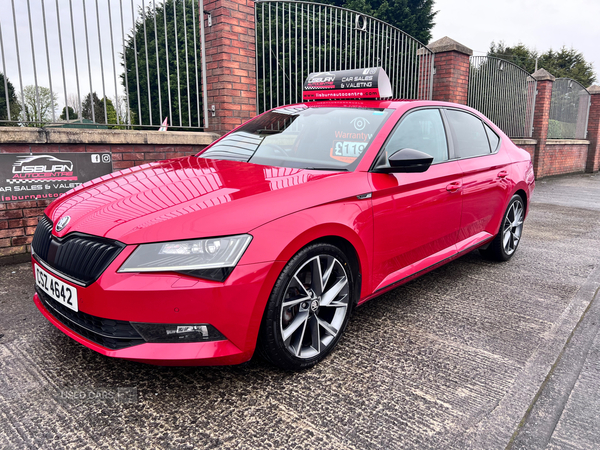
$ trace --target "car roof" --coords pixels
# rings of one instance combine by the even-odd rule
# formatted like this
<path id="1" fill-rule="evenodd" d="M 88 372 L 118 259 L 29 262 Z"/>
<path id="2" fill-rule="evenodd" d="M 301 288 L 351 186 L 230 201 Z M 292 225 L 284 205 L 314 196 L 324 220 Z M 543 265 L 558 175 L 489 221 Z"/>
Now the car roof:
<path id="1" fill-rule="evenodd" d="M 476 111 L 464 105 L 449 102 L 425 100 L 403 99 L 363 100 L 358 99 L 352 100 L 324 100 L 310 101 L 292 104 L 284 105 L 274 108 L 273 110 L 293 108 L 303 106 L 309 108 L 325 107 L 344 108 L 369 108 L 404 109 L 409 109 L 409 107 L 422 107 L 427 106 L 448 107 L 452 107 L 474 112 Z"/>
<path id="2" fill-rule="evenodd" d="M 331 100 L 311 101 L 285 105 L 278 107 L 272 109 L 274 110 L 281 109 L 285 109 L 293 107 L 304 106 L 310 108 L 318 107 L 355 108 L 388 108 L 397 109 L 409 102 L 413 102 L 416 100 L 387 99 L 385 100 L 360 100 Z"/>

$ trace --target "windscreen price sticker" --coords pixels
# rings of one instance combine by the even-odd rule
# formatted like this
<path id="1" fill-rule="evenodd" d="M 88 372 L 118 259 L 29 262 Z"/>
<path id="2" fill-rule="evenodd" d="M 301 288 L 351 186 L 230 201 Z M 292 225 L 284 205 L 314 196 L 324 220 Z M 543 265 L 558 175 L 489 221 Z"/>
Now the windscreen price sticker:
<path id="1" fill-rule="evenodd" d="M 331 157 L 337 160 L 349 163 L 351 163 L 362 154 L 363 150 L 366 148 L 367 144 L 366 142 L 340 141 L 334 141 L 331 153 Z"/>

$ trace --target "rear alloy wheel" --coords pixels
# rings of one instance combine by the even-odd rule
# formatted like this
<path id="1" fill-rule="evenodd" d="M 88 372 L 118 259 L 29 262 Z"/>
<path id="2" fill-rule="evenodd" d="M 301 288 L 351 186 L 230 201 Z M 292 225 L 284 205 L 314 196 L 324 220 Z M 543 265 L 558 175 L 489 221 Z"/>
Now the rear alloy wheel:
<path id="1" fill-rule="evenodd" d="M 488 248 L 484 250 L 480 250 L 481 254 L 490 259 L 501 261 L 507 261 L 513 256 L 520 242 L 523 228 L 524 216 L 525 210 L 522 198 L 518 195 L 514 195 L 511 200 L 503 218 L 502 224 L 498 234 L 490 244 Z"/>
<path id="2" fill-rule="evenodd" d="M 329 244 L 314 244 L 303 249 L 289 261 L 279 277 L 267 305 L 262 329 L 260 345 L 262 354 L 273 364 L 286 369 L 298 369 L 312 366 L 323 359 L 333 349 L 346 327 L 353 303 L 354 295 L 353 276 L 346 257 L 337 247 Z"/>

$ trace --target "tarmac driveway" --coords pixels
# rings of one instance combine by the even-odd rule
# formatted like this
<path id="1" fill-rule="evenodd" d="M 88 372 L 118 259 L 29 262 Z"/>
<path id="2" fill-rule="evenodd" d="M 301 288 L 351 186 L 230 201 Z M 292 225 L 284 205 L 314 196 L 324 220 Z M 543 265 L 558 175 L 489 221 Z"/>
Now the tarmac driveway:
<path id="1" fill-rule="evenodd" d="M 600 373 L 600 343 L 595 342 L 598 326 L 593 298 L 600 284 L 600 176 L 578 175 L 538 181 L 521 246 L 510 263 L 488 263 L 475 252 L 366 304 L 354 313 L 347 332 L 334 353 L 317 367 L 298 373 L 282 372 L 257 359 L 244 366 L 219 368 L 162 368 L 106 358 L 70 340 L 46 321 L 33 305 L 33 280 L 29 263 L 0 267 L 0 393 L 0 448 L 358 448 L 537 448 L 586 448 L 600 433 L 596 416 L 600 395 L 595 380 Z"/>

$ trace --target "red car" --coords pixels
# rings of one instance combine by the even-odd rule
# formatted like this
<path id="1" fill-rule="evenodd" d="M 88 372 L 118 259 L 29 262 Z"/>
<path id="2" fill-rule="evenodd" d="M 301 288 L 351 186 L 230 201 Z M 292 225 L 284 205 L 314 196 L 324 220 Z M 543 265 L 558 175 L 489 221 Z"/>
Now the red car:
<path id="1" fill-rule="evenodd" d="M 257 349 L 276 366 L 294 369 L 312 366 L 332 351 L 347 325 L 354 307 L 477 248 L 487 257 L 502 261 L 511 259 L 519 243 L 535 180 L 529 154 L 516 146 L 498 128 L 478 112 L 464 106 L 433 101 L 343 100 L 310 102 L 273 109 L 257 117 L 218 140 L 197 155 L 130 168 L 84 184 L 52 203 L 38 225 L 31 248 L 36 284 L 35 304 L 48 320 L 71 338 L 104 355 L 160 365 L 215 365 L 247 362 Z"/>

